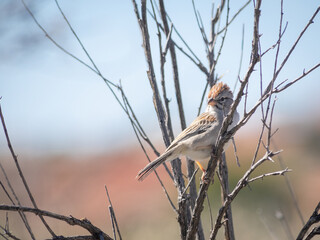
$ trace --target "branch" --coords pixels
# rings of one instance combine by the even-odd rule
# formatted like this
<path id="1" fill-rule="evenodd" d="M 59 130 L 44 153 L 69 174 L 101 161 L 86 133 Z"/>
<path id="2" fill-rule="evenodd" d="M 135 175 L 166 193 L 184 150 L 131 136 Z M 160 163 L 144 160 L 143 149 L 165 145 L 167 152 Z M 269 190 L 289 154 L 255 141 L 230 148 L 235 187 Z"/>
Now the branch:
<path id="1" fill-rule="evenodd" d="M 3 128 L 7 142 L 8 146 L 15 164 L 18 171 L 20 177 L 27 192 L 30 199 L 32 203 L 35 208 L 38 208 L 33 196 L 30 190 L 26 180 L 21 169 L 20 165 L 18 161 L 17 155 L 15 153 L 10 140 L 6 126 L 4 118 L 2 113 L 1 104 L 0 105 L 0 116 Z M 42 216 L 40 215 L 39 217 L 46 228 L 53 237 L 56 237 L 55 233 L 52 230 L 45 220 L 44 220 Z"/>
<path id="2" fill-rule="evenodd" d="M 118 224 L 116 218 L 113 207 L 111 201 L 107 188 L 106 184 L 105 186 L 106 194 L 107 194 L 107 198 L 109 203 L 109 207 L 108 207 L 109 209 L 111 221 L 113 230 L 114 240 L 116 240 L 115 228 L 116 228 L 118 235 L 120 239 L 121 240 L 122 240 L 122 238 Z"/>
<path id="3" fill-rule="evenodd" d="M 289 191 L 292 199 L 294 203 L 295 209 L 296 209 L 302 224 L 303 225 L 305 225 L 305 222 L 301 211 L 299 206 L 297 198 L 292 185 L 288 176 L 286 175 L 285 174 L 284 178 Z M 277 157 L 281 168 L 283 168 L 285 167 L 284 162 L 281 156 L 282 155 L 278 155 Z M 272 139 L 272 143 L 275 148 L 277 149 L 277 146 L 274 139 Z"/>
<path id="4" fill-rule="evenodd" d="M 255 64 L 259 61 L 258 50 L 259 26 L 260 10 L 261 0 L 257 0 L 254 13 L 254 33 L 253 40 L 252 44 L 251 61 L 249 68 L 245 77 L 240 87 L 237 97 L 231 107 L 231 109 L 227 116 L 223 119 L 222 127 L 219 134 L 220 137 L 222 132 L 225 136 L 218 138 L 215 151 L 208 164 L 207 171 L 204 178 L 209 180 L 208 182 L 204 182 L 200 188 L 200 189 L 189 227 L 188 229 L 187 240 L 192 240 L 195 238 L 195 234 L 202 210 L 203 210 L 203 204 L 207 190 L 208 190 L 210 180 L 213 179 L 215 169 L 216 169 L 218 159 L 220 158 L 223 151 L 223 146 L 232 136 L 232 132 L 229 131 L 230 134 L 225 134 L 229 125 L 231 124 L 233 117 L 235 111 L 243 95 L 244 89 L 253 71 Z M 236 130 L 236 126 L 232 129 Z"/>
<path id="5" fill-rule="evenodd" d="M 248 183 L 255 181 L 259 179 L 263 180 L 265 177 L 274 176 L 280 176 L 278 175 L 284 176 L 285 173 L 290 172 L 293 170 L 291 169 L 285 168 L 287 169 L 284 169 L 279 171 L 263 174 L 259 176 L 249 179 L 247 182 Z"/>
<path id="6" fill-rule="evenodd" d="M 259 160 L 252 165 L 238 182 L 236 186 L 233 190 L 228 196 L 220 209 L 217 217 L 216 220 L 214 228 L 210 235 L 209 239 L 215 239 L 219 229 L 222 225 L 222 219 L 228 208 L 228 207 L 240 191 L 243 188 L 248 185 L 248 181 L 249 177 L 254 170 L 263 163 L 268 160 L 273 162 L 272 157 L 280 153 L 282 151 L 277 151 L 279 152 L 271 152 L 267 153 Z"/>
<path id="7" fill-rule="evenodd" d="M 276 79 L 279 74 L 289 58 L 297 45 L 302 37 L 306 31 L 314 21 L 315 16 L 316 17 L 320 10 L 320 6 L 319 6 L 314 13 L 304 28 L 300 33 L 294 44 L 293 44 L 291 48 L 285 57 L 277 71 L 275 73 L 273 78 Z M 274 80 L 270 82 L 268 87 L 266 89 L 265 93 L 270 91 L 271 86 L 275 80 Z"/>
<path id="8" fill-rule="evenodd" d="M 318 227 L 314 227 L 312 230 L 307 236 L 305 240 L 310 240 L 311 239 L 316 235 L 320 235 L 320 226 L 316 226 Z"/>
<path id="9" fill-rule="evenodd" d="M 276 87 L 274 91 L 273 89 L 273 93 L 278 93 L 283 91 L 295 83 L 303 78 L 309 74 L 313 71 L 320 67 L 320 63 L 317 64 L 307 71 L 303 70 L 303 71 L 302 75 L 301 75 L 292 81 L 288 83 L 284 86 L 280 88 Z"/>
<path id="10" fill-rule="evenodd" d="M 227 165 L 226 156 L 224 152 L 219 162 L 218 170 L 218 174 L 220 182 L 221 188 L 221 202 L 224 203 L 228 197 L 229 193 L 229 184 L 228 169 Z M 225 225 L 224 223 L 225 231 L 225 239 L 228 240 L 233 240 L 235 239 L 233 223 L 232 212 L 231 206 L 230 204 L 224 216 Z"/>
<path id="11" fill-rule="evenodd" d="M 20 200 L 19 199 L 16 194 L 6 173 L 4 168 L 3 167 L 1 163 L 0 162 L 0 167 L 8 185 L 10 190 L 14 197 L 18 205 L 21 206 Z M 31 238 L 34 240 L 35 240 L 35 237 L 33 233 L 29 223 L 27 219 L 27 218 L 24 213 L 19 211 L 20 212 L 18 212 L 25 226 L 29 233 Z M 0 184 L 5 193 L 13 205 L 16 205 L 10 195 L 1 181 L 0 180 Z"/>
<path id="12" fill-rule="evenodd" d="M 96 240 L 96 238 L 92 236 L 88 235 L 89 236 L 76 236 L 66 237 L 60 236 L 56 238 L 46 239 L 47 240 Z"/>
<path id="13" fill-rule="evenodd" d="M 251 0 L 248 0 L 235 14 L 226 25 L 226 26 L 221 29 L 221 30 L 217 32 L 217 35 L 219 35 L 224 31 L 225 31 L 227 27 L 231 24 L 240 13 L 250 4 Z"/>
<path id="14" fill-rule="evenodd" d="M 0 229 L 4 232 L 2 233 L 4 234 L 0 233 L 0 237 L 1 235 L 4 239 L 9 240 L 7 237 L 9 237 L 11 239 L 16 240 L 20 240 L 20 239 L 11 233 L 10 232 L 8 228 L 6 227 L 4 227 L 0 226 Z"/>
<path id="15" fill-rule="evenodd" d="M 304 225 L 296 239 L 297 240 L 302 240 L 311 226 L 316 223 L 319 223 L 320 221 L 320 212 L 319 214 L 320 206 L 320 202 L 319 202 L 311 216 L 305 225 Z M 318 230 L 319 232 L 319 229 Z"/>
<path id="16" fill-rule="evenodd" d="M 92 225 L 90 221 L 86 219 L 80 219 L 82 220 L 73 217 L 73 216 L 68 217 L 63 215 L 58 214 L 36 208 L 25 207 L 15 206 L 4 205 L 0 205 L 0 210 L 11 211 L 16 212 L 18 211 L 29 212 L 42 217 L 44 216 L 62 221 L 63 221 L 67 223 L 72 226 L 78 226 L 83 228 L 87 230 L 93 236 L 95 240 L 97 240 L 101 239 L 101 237 L 106 240 L 112 240 L 112 238 L 110 237 L 97 227 L 93 225 Z M 53 237 L 53 239 L 55 238 L 57 237 Z"/>
<path id="17" fill-rule="evenodd" d="M 153 93 L 153 99 L 154 107 L 156 111 L 160 127 L 166 147 L 170 146 L 170 133 L 165 123 L 166 115 L 159 93 L 153 63 L 149 35 L 147 19 L 146 10 L 146 0 L 141 0 L 141 19 L 137 6 L 136 1 L 132 0 L 135 13 L 136 13 L 136 17 L 139 24 L 142 36 L 143 44 L 144 51 L 146 60 L 148 65 L 148 70 L 147 72 L 149 80 Z M 188 221 L 187 216 L 188 218 L 187 212 L 188 214 L 187 200 L 184 198 L 179 198 L 178 219 L 179 224 L 181 236 L 185 236 Z M 174 174 L 174 181 L 178 189 L 179 196 L 184 190 L 185 185 L 181 169 L 181 163 L 180 159 L 176 159 L 171 162 L 172 169 Z M 174 76 L 175 80 L 176 90 L 176 94 L 179 94 L 180 88 L 177 84 L 177 82 L 179 86 L 177 71 Z M 163 14 L 166 18 L 164 7 L 162 7 Z M 168 28 L 166 33 L 167 37 L 169 33 L 169 29 Z M 170 50 L 175 46 L 171 45 Z M 173 55 L 171 51 L 171 58 Z"/>

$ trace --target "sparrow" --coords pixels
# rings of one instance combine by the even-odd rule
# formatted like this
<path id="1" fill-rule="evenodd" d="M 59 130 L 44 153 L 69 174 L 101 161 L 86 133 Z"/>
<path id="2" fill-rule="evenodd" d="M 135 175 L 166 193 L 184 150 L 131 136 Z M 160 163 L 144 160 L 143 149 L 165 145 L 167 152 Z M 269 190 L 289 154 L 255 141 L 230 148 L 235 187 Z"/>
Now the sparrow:
<path id="1" fill-rule="evenodd" d="M 151 162 L 138 172 L 137 177 L 139 181 L 143 180 L 160 165 L 165 162 L 171 161 L 181 156 L 186 156 L 195 161 L 203 173 L 202 178 L 206 171 L 201 162 L 209 159 L 217 140 L 222 124 L 224 118 L 228 113 L 233 102 L 233 95 L 228 85 L 220 82 L 213 86 L 209 92 L 206 110 L 201 114 L 185 129 L 175 138 L 167 149 L 158 158 Z M 228 129 L 230 129 L 236 125 L 239 120 L 239 115 L 237 111 L 235 111 L 232 122 Z"/>

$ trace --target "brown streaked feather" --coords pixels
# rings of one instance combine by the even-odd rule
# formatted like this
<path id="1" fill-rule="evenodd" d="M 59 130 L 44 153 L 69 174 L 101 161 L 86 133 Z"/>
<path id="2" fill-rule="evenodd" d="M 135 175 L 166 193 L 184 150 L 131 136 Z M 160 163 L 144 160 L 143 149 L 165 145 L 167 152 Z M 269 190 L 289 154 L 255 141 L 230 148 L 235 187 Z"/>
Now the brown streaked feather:
<path id="1" fill-rule="evenodd" d="M 209 90 L 208 99 L 212 98 L 215 99 L 219 94 L 220 93 L 224 91 L 230 91 L 230 89 L 227 84 L 222 83 L 224 82 L 220 82 L 216 84 L 211 88 L 210 92 Z"/>
<path id="2" fill-rule="evenodd" d="M 207 112 L 205 112 L 201 114 L 190 124 L 190 126 L 183 130 L 174 140 L 167 149 L 166 151 L 170 150 L 171 149 L 177 145 L 181 140 L 186 140 L 186 139 L 191 137 L 204 131 L 211 126 L 212 126 L 212 123 L 216 121 L 216 118 L 214 116 Z"/>
<path id="3" fill-rule="evenodd" d="M 155 160 L 151 162 L 141 170 L 139 172 L 137 176 L 136 176 L 140 182 L 141 181 L 142 181 L 152 172 L 159 166 L 166 161 L 167 158 L 171 156 L 173 151 L 166 151 L 165 153 L 160 156 Z"/>

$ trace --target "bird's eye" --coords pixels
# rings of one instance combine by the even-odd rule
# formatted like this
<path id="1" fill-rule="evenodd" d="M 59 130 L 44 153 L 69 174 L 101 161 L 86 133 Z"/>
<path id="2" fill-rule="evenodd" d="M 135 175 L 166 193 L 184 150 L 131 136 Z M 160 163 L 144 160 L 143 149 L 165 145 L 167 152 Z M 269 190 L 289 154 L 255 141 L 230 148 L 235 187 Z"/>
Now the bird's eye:
<path id="1" fill-rule="evenodd" d="M 223 97 L 218 100 L 222 102 L 223 102 L 227 99 L 224 97 Z"/>

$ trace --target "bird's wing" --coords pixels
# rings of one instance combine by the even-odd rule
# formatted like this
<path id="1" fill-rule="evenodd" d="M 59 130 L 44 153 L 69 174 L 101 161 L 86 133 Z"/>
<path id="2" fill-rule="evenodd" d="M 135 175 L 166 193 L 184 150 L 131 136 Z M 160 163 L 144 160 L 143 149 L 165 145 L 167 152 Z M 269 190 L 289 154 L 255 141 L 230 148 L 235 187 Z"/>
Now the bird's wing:
<path id="1" fill-rule="evenodd" d="M 207 112 L 204 112 L 195 119 L 190 125 L 190 126 L 183 130 L 174 140 L 167 149 L 166 151 L 170 150 L 171 149 L 177 145 L 178 143 L 191 137 L 195 135 L 200 134 L 204 132 L 210 127 L 211 127 L 214 122 L 217 121 L 215 117 Z"/>

